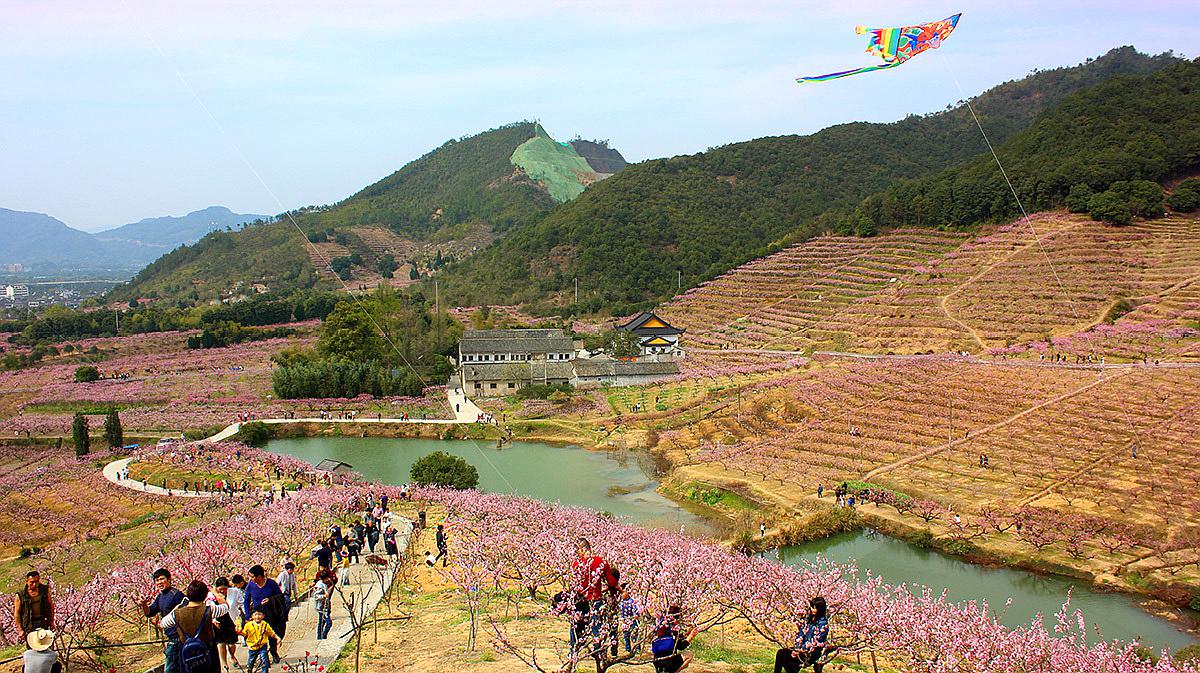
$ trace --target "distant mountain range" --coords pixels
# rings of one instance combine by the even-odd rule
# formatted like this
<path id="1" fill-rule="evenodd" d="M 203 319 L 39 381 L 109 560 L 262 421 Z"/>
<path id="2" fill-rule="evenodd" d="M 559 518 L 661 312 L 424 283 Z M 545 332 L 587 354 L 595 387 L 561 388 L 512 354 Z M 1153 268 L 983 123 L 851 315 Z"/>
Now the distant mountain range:
<path id="1" fill-rule="evenodd" d="M 0 208 L 0 264 L 19 263 L 37 272 L 51 271 L 92 270 L 136 271 L 166 253 L 181 245 L 194 243 L 209 232 L 264 218 L 260 215 L 235 213 L 222 206 L 211 206 L 180 217 L 169 216 L 145 219 L 92 234 L 75 229 L 50 215 Z"/>

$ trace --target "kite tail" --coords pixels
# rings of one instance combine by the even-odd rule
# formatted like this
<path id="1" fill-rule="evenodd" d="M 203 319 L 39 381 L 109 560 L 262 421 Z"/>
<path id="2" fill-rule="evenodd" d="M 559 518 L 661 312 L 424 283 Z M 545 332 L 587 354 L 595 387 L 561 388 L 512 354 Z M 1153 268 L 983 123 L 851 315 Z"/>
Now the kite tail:
<path id="1" fill-rule="evenodd" d="M 863 73 L 891 68 L 901 65 L 903 61 L 897 61 L 880 65 L 868 66 L 846 71 L 836 72 L 818 76 L 796 78 L 797 83 L 814 82 L 822 82 Z"/>

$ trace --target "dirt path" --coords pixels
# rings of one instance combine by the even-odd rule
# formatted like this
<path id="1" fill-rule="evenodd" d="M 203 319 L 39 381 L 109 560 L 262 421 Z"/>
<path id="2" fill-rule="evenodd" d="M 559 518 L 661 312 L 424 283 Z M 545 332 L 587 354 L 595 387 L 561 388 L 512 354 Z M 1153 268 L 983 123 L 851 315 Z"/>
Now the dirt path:
<path id="1" fill-rule="evenodd" d="M 974 430 L 969 437 L 960 438 L 917 454 L 871 470 L 862 476 L 862 481 L 868 481 L 877 476 L 912 463 L 920 461 L 970 441 L 990 432 L 1004 427 L 1042 408 L 1068 399 L 1121 376 L 1131 370 L 1121 370 L 1120 372 L 1112 374 L 1107 378 L 1099 378 L 1079 388 L 1046 400 L 995 423 Z"/>

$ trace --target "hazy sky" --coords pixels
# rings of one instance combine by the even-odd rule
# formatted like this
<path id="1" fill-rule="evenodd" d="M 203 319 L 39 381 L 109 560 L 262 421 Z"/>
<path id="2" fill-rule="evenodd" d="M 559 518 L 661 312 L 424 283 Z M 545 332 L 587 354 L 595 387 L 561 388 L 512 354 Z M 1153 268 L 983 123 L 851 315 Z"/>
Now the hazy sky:
<path id="1" fill-rule="evenodd" d="M 518 120 L 538 118 L 556 138 L 606 138 L 631 161 L 700 151 L 712 146 L 769 135 L 813 132 L 831 124 L 856 120 L 887 121 L 940 109 L 962 98 L 954 79 L 968 96 L 1037 68 L 1071 65 L 1125 43 L 1152 54 L 1171 49 L 1194 58 L 1200 26 L 1200 1 L 1070 2 L 1011 0 L 984 2 L 791 2 L 654 0 L 455 2 L 264 0 L 0 0 L 0 207 L 46 212 L 88 231 L 219 203 L 240 212 L 276 213 L 287 208 L 337 201 L 447 140 Z M 897 69 L 820 84 L 795 85 L 793 77 L 873 64 L 854 25 L 886 26 L 940 19 L 959 10 L 964 16 L 947 44 Z"/>

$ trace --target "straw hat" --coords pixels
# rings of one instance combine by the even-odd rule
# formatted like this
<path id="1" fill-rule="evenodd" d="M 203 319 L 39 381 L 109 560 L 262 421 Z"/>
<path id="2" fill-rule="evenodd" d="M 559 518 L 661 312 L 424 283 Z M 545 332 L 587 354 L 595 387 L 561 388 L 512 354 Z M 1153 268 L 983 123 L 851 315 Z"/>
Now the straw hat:
<path id="1" fill-rule="evenodd" d="M 29 633 L 27 637 L 27 641 L 29 648 L 35 651 L 47 651 L 52 645 L 55 637 L 53 632 L 49 630 L 39 628 Z"/>

